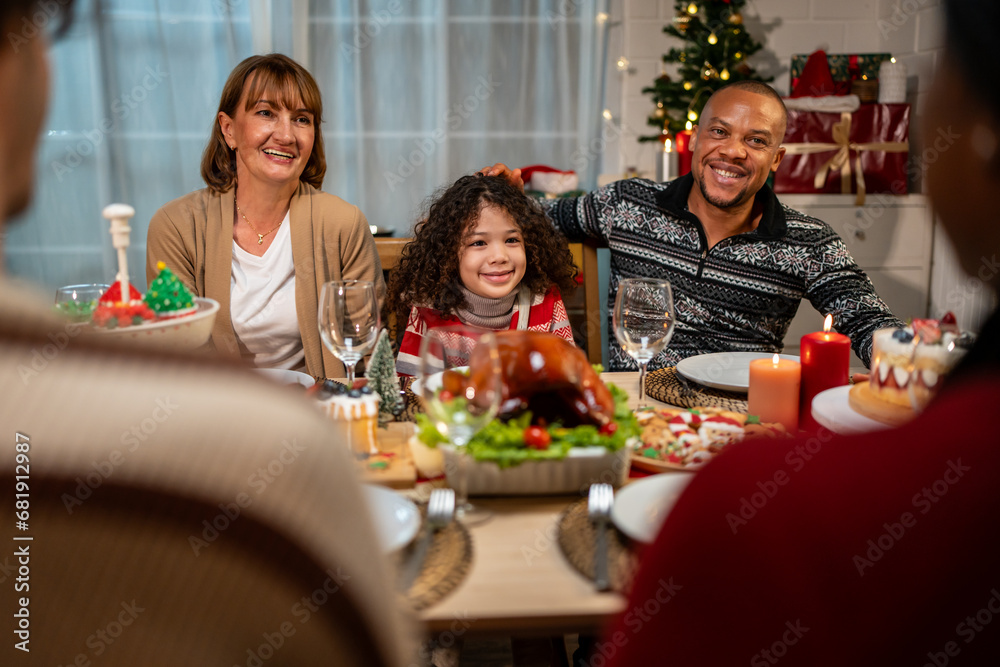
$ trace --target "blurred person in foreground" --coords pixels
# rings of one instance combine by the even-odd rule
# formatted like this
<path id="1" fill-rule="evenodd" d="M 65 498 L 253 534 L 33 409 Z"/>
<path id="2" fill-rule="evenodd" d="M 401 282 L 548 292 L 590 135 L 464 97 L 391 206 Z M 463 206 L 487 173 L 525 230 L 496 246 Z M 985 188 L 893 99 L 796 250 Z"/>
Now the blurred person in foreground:
<path id="1" fill-rule="evenodd" d="M 625 610 L 597 647 L 614 666 L 679 665 L 979 665 L 1000 663 L 1000 535 L 995 526 L 1000 510 L 1000 437 L 992 419 L 1000 402 L 1000 312 L 995 312 L 936 400 L 911 423 L 895 430 L 843 438 L 827 433 L 786 443 L 750 441 L 733 446 L 698 473 L 669 515 L 657 539 L 646 552 Z M 922 131 L 929 142 L 941 129 L 959 138 L 927 168 L 927 186 L 934 205 L 969 274 L 984 277 L 981 267 L 1000 250 L 995 194 L 999 190 L 1000 56 L 995 47 L 995 27 L 1000 21 L 1000 4 L 990 0 L 945 0 L 947 47 L 929 97 Z M 1000 279 L 994 271 L 990 287 L 997 288 Z"/>
<path id="2" fill-rule="evenodd" d="M 356 206 L 321 190 L 327 168 L 321 128 L 323 107 L 320 90 L 306 68 L 281 53 L 249 57 L 236 66 L 225 84 L 202 161 L 201 174 L 208 187 L 183 196 L 163 206 L 151 219 L 147 240 L 147 278 L 151 283 L 161 260 L 197 295 L 214 299 L 221 304 L 210 342 L 221 356 L 243 359 L 254 366 L 300 370 L 316 377 L 344 377 L 344 366 L 322 345 L 316 321 L 321 285 L 332 280 L 374 281 L 380 300 L 385 286 L 375 243 L 365 216 Z"/>
<path id="3" fill-rule="evenodd" d="M 0 417 L 5 444 L 0 453 L 0 511 L 4 518 L 0 608 L 6 630 L 0 665 L 177 665 L 262 664 L 261 655 L 276 656 L 278 664 L 406 665 L 411 625 L 396 607 L 387 566 L 366 513 L 361 491 L 339 432 L 301 397 L 232 366 L 119 349 L 79 336 L 76 329 L 52 316 L 50 301 L 0 276 Z M 51 28 L 69 22 L 72 2 L 12 0 L 0 4 L 0 171 L 0 233 L 7 219 L 25 209 L 31 199 L 34 158 L 48 100 L 48 39 L 39 21 Z"/>

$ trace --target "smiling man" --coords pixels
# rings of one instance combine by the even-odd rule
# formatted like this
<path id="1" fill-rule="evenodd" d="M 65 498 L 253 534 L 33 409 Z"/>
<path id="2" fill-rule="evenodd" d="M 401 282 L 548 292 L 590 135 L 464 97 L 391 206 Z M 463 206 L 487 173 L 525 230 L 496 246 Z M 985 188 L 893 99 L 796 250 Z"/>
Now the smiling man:
<path id="1" fill-rule="evenodd" d="M 613 303 L 621 279 L 638 277 L 667 278 L 673 287 L 677 320 L 674 335 L 668 347 L 650 362 L 649 369 L 671 366 L 687 356 L 724 351 L 781 351 L 786 333 L 802 299 L 807 299 L 820 312 L 833 314 L 835 329 L 850 336 L 855 352 L 868 365 L 871 356 L 871 335 L 877 328 L 901 325 L 878 295 L 837 234 L 823 222 L 783 206 L 765 182 L 784 157 L 783 140 L 787 118 L 783 102 L 771 87 L 759 82 L 737 82 L 720 89 L 709 99 L 692 139 L 692 173 L 665 184 L 637 178 L 618 181 L 582 197 L 544 201 L 549 219 L 573 241 L 591 238 L 609 246 L 611 253 L 609 303 Z M 638 366 L 618 345 L 611 345 L 609 370 L 635 370 Z M 519 181 L 519 171 L 496 165 L 483 171 Z"/>

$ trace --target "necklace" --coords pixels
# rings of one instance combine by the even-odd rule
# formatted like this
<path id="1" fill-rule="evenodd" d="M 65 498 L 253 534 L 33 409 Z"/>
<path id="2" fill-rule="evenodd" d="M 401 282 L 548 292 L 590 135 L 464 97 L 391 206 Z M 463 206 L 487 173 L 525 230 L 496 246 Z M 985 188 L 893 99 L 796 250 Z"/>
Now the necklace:
<path id="1" fill-rule="evenodd" d="M 262 234 L 258 232 L 252 223 L 247 218 L 240 208 L 237 202 L 236 204 L 236 208 L 241 217 L 251 228 L 254 233 L 258 236 L 258 245 L 262 245 L 264 238 L 277 230 L 282 224 L 283 220 L 278 223 L 274 228 Z M 235 196 L 234 201 L 235 203 Z"/>

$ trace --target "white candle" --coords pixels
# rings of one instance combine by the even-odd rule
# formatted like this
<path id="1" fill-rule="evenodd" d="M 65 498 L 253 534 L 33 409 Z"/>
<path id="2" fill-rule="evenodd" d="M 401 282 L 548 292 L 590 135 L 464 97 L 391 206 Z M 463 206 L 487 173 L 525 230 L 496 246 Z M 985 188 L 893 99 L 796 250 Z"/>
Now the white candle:
<path id="1" fill-rule="evenodd" d="M 657 154 L 656 169 L 656 181 L 663 182 L 672 180 L 678 177 L 678 155 L 671 136 L 667 136 L 663 141 L 661 149 Z"/>
<path id="2" fill-rule="evenodd" d="M 879 73 L 879 87 L 878 102 L 883 104 L 900 103 L 906 103 L 906 86 L 907 72 L 905 64 L 897 62 L 895 58 L 881 62 Z"/>

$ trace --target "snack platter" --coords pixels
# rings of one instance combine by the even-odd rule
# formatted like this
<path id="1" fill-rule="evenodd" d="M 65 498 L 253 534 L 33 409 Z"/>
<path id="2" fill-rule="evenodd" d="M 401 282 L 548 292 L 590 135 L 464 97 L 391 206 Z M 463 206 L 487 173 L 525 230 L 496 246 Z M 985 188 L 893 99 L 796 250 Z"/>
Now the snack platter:
<path id="1" fill-rule="evenodd" d="M 704 406 L 686 409 L 661 407 L 640 409 L 636 415 L 642 430 L 641 442 L 634 445 L 631 452 L 631 462 L 634 467 L 650 472 L 677 471 L 694 472 L 702 467 L 726 446 L 750 437 L 776 438 L 789 436 L 783 425 L 759 422 L 755 417 L 715 407 Z"/>

